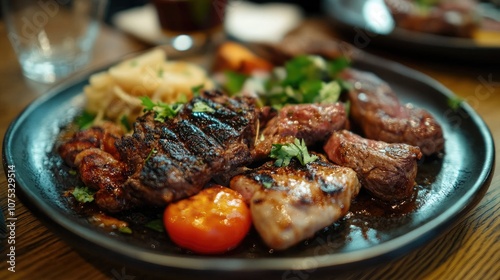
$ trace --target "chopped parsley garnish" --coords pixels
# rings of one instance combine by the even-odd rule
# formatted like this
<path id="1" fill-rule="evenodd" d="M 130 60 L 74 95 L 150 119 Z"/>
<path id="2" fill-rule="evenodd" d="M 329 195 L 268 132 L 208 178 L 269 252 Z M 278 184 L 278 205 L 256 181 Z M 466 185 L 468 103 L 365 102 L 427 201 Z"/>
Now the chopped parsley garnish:
<path id="1" fill-rule="evenodd" d="M 203 86 L 205 85 L 201 84 L 200 85 L 192 87 L 191 89 L 193 94 L 193 96 L 197 97 L 198 96 L 201 94 L 201 90 L 205 87 Z M 187 103 L 187 100 L 186 101 Z"/>
<path id="2" fill-rule="evenodd" d="M 119 227 L 118 230 L 120 232 L 126 234 L 132 234 L 132 229 L 127 226 L 121 226 L 123 227 Z"/>
<path id="3" fill-rule="evenodd" d="M 78 202 L 84 203 L 91 202 L 95 199 L 94 198 L 95 191 L 90 189 L 87 187 L 75 187 L 75 188 L 71 193 L 75 198 Z"/>
<path id="4" fill-rule="evenodd" d="M 452 97 L 450 97 L 447 102 L 448 103 L 448 107 L 455 111 L 459 109 L 462 102 L 464 102 L 465 101 L 461 98 L 456 96 Z"/>
<path id="5" fill-rule="evenodd" d="M 157 153 L 157 150 L 154 148 L 152 148 L 148 154 L 145 160 L 143 161 L 146 162 L 150 159 L 153 154 Z"/>
<path id="6" fill-rule="evenodd" d="M 131 125 L 128 120 L 128 117 L 126 115 L 122 115 L 121 119 L 120 117 L 120 122 L 125 129 L 126 131 L 130 131 L 131 129 Z"/>
<path id="7" fill-rule="evenodd" d="M 215 109 L 209 106 L 209 105 L 202 101 L 198 101 L 194 103 L 193 106 L 192 112 L 205 112 L 210 113 L 215 112 Z"/>
<path id="8" fill-rule="evenodd" d="M 91 127 L 96 116 L 86 111 L 83 111 L 81 115 L 78 116 L 75 120 L 75 122 L 80 130 L 83 130 L 88 128 Z"/>
<path id="9" fill-rule="evenodd" d="M 289 60 L 282 69 L 276 68 L 272 76 L 267 80 L 265 93 L 260 95 L 264 104 L 279 109 L 286 104 L 319 103 L 326 104 L 330 104 L 338 101 L 341 92 L 349 87 L 348 83 L 338 78 L 338 74 L 344 69 L 349 66 L 349 61 L 345 58 L 327 61 L 319 56 L 309 55 L 302 55 Z"/>
<path id="10" fill-rule="evenodd" d="M 276 158 L 275 165 L 280 167 L 284 166 L 288 166 L 292 158 L 296 158 L 303 165 L 305 165 L 316 160 L 318 157 L 315 155 L 310 155 L 303 139 L 301 141 L 295 138 L 294 143 L 282 144 L 273 144 L 271 149 L 270 158 Z"/>
<path id="11" fill-rule="evenodd" d="M 164 232 L 164 230 L 163 223 L 161 219 L 154 219 L 156 220 L 152 220 L 145 224 L 146 227 L 156 231 L 159 232 Z"/>
<path id="12" fill-rule="evenodd" d="M 224 73 L 226 81 L 224 86 L 227 91 L 228 91 L 230 95 L 233 95 L 240 92 L 246 80 L 249 76 L 239 73 L 232 71 L 225 71 Z"/>
<path id="13" fill-rule="evenodd" d="M 178 103 L 172 104 L 167 104 L 160 101 L 156 102 L 156 103 L 152 101 L 149 97 L 139 97 L 144 107 L 144 112 L 150 111 L 154 112 L 155 116 L 154 120 L 164 122 L 165 120 L 176 116 L 178 112 L 183 108 L 183 104 Z"/>

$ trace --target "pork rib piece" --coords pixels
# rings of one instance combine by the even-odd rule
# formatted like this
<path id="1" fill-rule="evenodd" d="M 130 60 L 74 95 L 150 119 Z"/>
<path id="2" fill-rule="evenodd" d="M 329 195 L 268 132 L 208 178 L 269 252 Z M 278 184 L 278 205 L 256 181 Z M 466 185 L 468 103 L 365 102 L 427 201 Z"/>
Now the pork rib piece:
<path id="1" fill-rule="evenodd" d="M 390 144 L 380 141 L 365 139 L 349 131 L 344 130 L 333 133 L 326 143 L 324 149 L 329 159 L 339 165 L 353 168 L 357 173 L 363 187 L 375 196 L 385 201 L 398 201 L 406 199 L 412 196 L 417 172 L 417 161 L 422 155 L 418 147 L 405 144 Z"/>
<path id="2" fill-rule="evenodd" d="M 124 137 L 117 141 L 116 145 L 123 159 L 127 160 L 128 168 L 132 174 L 124 184 L 124 188 L 140 201 L 151 206 L 163 206 L 172 201 L 190 196 L 198 192 L 214 176 L 225 173 L 238 167 L 246 165 L 252 161 L 251 152 L 255 138 L 258 113 L 254 106 L 254 99 L 243 97 L 230 98 L 217 91 L 203 93 L 186 104 L 176 116 L 163 122 L 155 121 L 153 113 L 147 113 L 135 122 L 133 135 Z M 201 103 L 203 110 L 196 109 Z"/>
<path id="3" fill-rule="evenodd" d="M 330 162 L 323 155 L 317 154 L 318 158 L 316 161 L 303 166 L 294 158 L 287 167 L 276 167 L 272 161 L 266 163 L 262 166 L 247 173 L 235 176 L 231 181 L 230 187 L 242 194 L 250 206 L 254 226 L 266 244 L 271 248 L 279 250 L 288 248 L 303 240 L 311 237 L 319 230 L 333 223 L 342 217 L 348 212 L 352 200 L 359 192 L 360 184 L 355 172 L 351 168 L 341 167 Z"/>
<path id="4" fill-rule="evenodd" d="M 350 111 L 353 120 L 362 130 L 365 137 L 370 139 L 379 140 L 390 143 L 404 143 L 420 147 L 421 150 L 424 155 L 430 155 L 441 151 L 444 147 L 444 143 L 443 132 L 441 127 L 433 116 L 427 111 L 423 109 L 417 108 L 410 104 L 402 105 L 393 90 L 382 80 L 372 73 L 364 72 L 352 69 L 346 69 L 341 73 L 341 77 L 354 85 L 352 90 L 349 93 L 349 99 L 351 103 Z"/>
<path id="5" fill-rule="evenodd" d="M 275 117 L 268 121 L 256 143 L 255 148 L 252 152 L 255 159 L 262 159 L 268 157 L 273 144 L 281 144 L 292 143 L 296 138 L 304 140 L 307 146 L 313 145 L 319 143 L 323 143 L 333 131 L 346 128 L 348 127 L 348 120 L 345 106 L 341 103 L 333 104 L 309 104 L 287 105 L 282 108 Z"/>

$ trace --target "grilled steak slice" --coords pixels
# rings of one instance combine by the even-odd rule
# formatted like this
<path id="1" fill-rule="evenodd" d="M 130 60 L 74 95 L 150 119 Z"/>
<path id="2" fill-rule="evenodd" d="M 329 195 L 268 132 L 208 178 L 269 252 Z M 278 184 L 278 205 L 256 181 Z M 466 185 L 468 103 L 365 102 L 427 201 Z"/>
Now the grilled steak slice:
<path id="1" fill-rule="evenodd" d="M 350 113 L 354 123 L 358 125 L 362 130 L 365 137 L 376 140 L 392 143 L 404 143 L 420 147 L 421 150 L 424 155 L 430 155 L 441 151 L 444 147 L 444 141 L 442 128 L 431 114 L 425 110 L 417 108 L 410 104 L 402 105 L 399 101 L 396 95 L 386 83 L 373 74 L 356 70 L 349 69 L 344 71 L 340 74 L 345 80 L 349 81 L 354 85 L 353 89 L 349 92 L 349 99 L 351 104 Z"/>
<path id="2" fill-rule="evenodd" d="M 308 146 L 324 142 L 332 132 L 336 130 L 347 128 L 348 124 L 347 116 L 345 108 L 341 102 L 334 104 L 310 104 L 286 105 L 279 111 L 278 115 L 271 119 L 266 125 L 256 143 L 255 148 L 252 152 L 255 159 L 262 159 L 268 157 L 273 144 L 280 144 L 293 143 L 295 138 L 303 139 Z"/>
<path id="3" fill-rule="evenodd" d="M 169 202 L 187 197 L 196 193 L 213 177 L 227 172 L 235 168 L 246 165 L 252 161 L 250 151 L 254 143 L 256 131 L 256 122 L 258 114 L 254 107 L 254 100 L 249 98 L 229 98 L 218 91 L 203 93 L 186 104 L 176 116 L 163 122 L 155 121 L 155 117 L 151 111 L 138 119 L 134 125 L 134 133 L 119 140 L 116 145 L 121 154 L 128 162 L 128 169 L 133 173 L 124 184 L 124 188 L 142 202 L 152 206 L 164 206 Z M 199 111 L 200 103 L 203 109 Z"/>
<path id="4" fill-rule="evenodd" d="M 349 167 L 354 169 L 358 175 L 363 187 L 375 196 L 385 201 L 397 201 L 406 199 L 412 196 L 417 172 L 417 161 L 422 155 L 418 147 L 405 144 L 390 144 L 380 141 L 365 139 L 349 131 L 344 130 L 334 132 L 326 143 L 324 149 L 329 159 L 335 163 L 340 165 Z"/>
<path id="5" fill-rule="evenodd" d="M 241 175 L 235 176 L 231 181 L 230 187 L 241 193 L 250 205 L 254 226 L 266 244 L 271 248 L 280 250 L 288 248 L 303 240 L 311 237 L 319 230 L 333 223 L 345 215 L 349 211 L 351 200 L 359 193 L 360 185 L 355 172 L 350 168 L 337 166 L 329 162 L 323 155 L 317 154 L 319 158 L 314 162 L 303 166 L 297 161 L 293 159 L 287 167 L 276 167 L 273 162 L 267 162 L 263 166 Z"/>

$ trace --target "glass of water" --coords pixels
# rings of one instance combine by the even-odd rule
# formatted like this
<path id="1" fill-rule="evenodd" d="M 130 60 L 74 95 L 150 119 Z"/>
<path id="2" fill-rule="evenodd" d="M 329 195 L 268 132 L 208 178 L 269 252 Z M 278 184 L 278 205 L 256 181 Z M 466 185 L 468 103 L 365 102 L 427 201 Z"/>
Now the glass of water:
<path id="1" fill-rule="evenodd" d="M 44 83 L 52 83 L 72 73 L 86 65 L 90 60 L 94 44 L 99 31 L 99 24 L 103 17 L 107 4 L 107 0 L 2 0 L 4 17 L 9 39 L 16 53 L 24 75 L 33 80 Z"/>

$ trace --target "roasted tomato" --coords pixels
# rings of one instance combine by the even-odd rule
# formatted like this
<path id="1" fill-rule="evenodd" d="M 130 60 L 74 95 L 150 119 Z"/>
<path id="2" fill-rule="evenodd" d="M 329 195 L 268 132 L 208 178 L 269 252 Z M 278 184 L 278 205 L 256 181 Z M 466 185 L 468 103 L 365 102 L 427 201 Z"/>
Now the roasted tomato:
<path id="1" fill-rule="evenodd" d="M 223 253 L 236 247 L 246 235 L 250 228 L 251 224 L 251 215 L 248 207 L 239 193 L 231 189 L 218 185 L 205 189 L 191 197 L 171 204 L 165 209 L 164 220 L 165 227 L 171 239 L 179 246 L 197 253 L 206 254 L 214 254 Z"/>

